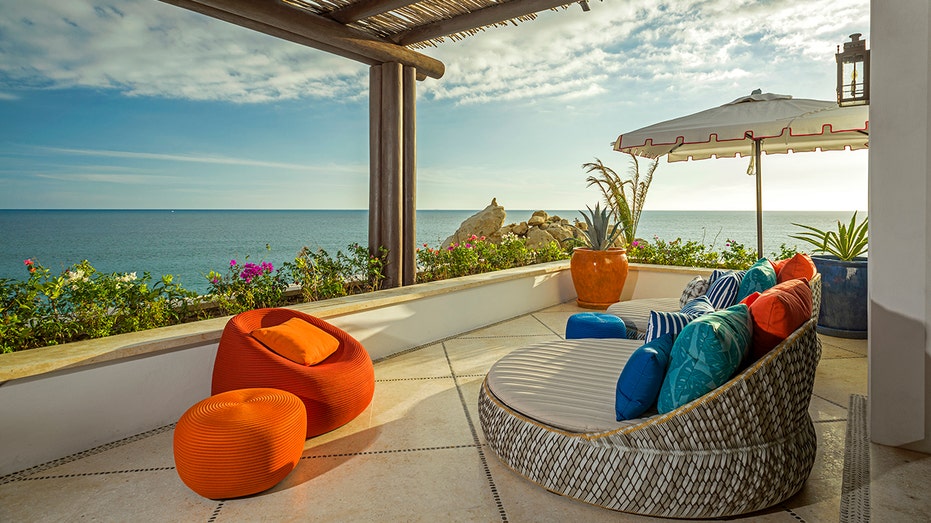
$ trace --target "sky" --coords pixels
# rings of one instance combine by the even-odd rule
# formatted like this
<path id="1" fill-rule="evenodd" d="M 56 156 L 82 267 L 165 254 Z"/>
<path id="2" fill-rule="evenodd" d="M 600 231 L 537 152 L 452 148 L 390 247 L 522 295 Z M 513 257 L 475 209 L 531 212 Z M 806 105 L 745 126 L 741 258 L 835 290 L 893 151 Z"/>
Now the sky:
<path id="1" fill-rule="evenodd" d="M 154 0 L 0 0 L 0 209 L 365 209 L 368 204 L 368 66 L 314 49 L 283 41 Z M 607 0 L 543 13 L 535 21 L 486 30 L 477 35 L 420 51 L 446 64 L 444 77 L 417 82 L 417 204 L 420 209 L 482 209 L 494 198 L 507 209 L 583 209 L 600 198 L 595 189 L 586 187 L 583 163 L 600 159 L 620 173 L 632 166 L 630 157 L 612 150 L 612 142 L 624 132 L 726 103 L 756 90 L 831 101 L 835 96 L 835 49 L 857 31 L 869 41 L 869 0 L 669 0 Z M 762 158 L 764 210 L 867 210 L 867 150 L 769 155 Z M 747 158 L 660 163 L 644 207 L 648 210 L 755 210 L 755 180 L 746 174 Z"/>

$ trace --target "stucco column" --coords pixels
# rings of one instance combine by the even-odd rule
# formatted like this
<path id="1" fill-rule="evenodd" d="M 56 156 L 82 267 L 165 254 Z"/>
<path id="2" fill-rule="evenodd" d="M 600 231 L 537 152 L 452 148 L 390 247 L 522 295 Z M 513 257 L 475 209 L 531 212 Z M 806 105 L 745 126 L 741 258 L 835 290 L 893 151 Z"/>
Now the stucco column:
<path id="1" fill-rule="evenodd" d="M 929 153 L 931 149 L 931 95 L 929 91 L 929 28 L 931 24 L 931 11 L 927 0 L 871 1 L 871 71 L 869 193 L 870 243 L 869 256 L 869 398 L 871 435 L 873 442 L 931 452 L 931 347 L 928 335 L 931 306 L 929 283 L 931 279 L 931 233 L 929 229 L 929 207 L 931 168 Z"/>

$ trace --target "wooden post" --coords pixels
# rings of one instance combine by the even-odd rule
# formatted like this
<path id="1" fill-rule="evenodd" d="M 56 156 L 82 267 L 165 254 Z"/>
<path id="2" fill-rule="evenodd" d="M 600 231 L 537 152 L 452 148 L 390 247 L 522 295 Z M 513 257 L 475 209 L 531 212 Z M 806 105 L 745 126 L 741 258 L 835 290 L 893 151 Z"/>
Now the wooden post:
<path id="1" fill-rule="evenodd" d="M 381 177 L 380 149 L 381 139 L 381 85 L 382 79 L 381 70 L 381 64 L 370 66 L 370 90 L 369 94 L 370 116 L 370 152 L 369 208 L 368 221 L 368 246 L 371 253 L 376 254 L 384 242 L 380 232 L 380 224 L 382 212 Z"/>
<path id="2" fill-rule="evenodd" d="M 403 203 L 403 231 L 402 240 L 403 250 L 402 285 L 410 285 L 415 283 L 416 267 L 416 117 L 416 85 L 417 73 L 416 68 L 409 66 L 404 66 L 403 73 L 403 185 L 402 193 Z"/>
<path id="3" fill-rule="evenodd" d="M 369 206 L 369 250 L 375 254 L 381 246 L 389 249 L 383 287 L 388 288 L 413 284 L 415 280 L 416 262 L 415 252 L 416 234 L 416 68 L 393 62 L 372 66 L 370 72 L 370 185 Z"/>

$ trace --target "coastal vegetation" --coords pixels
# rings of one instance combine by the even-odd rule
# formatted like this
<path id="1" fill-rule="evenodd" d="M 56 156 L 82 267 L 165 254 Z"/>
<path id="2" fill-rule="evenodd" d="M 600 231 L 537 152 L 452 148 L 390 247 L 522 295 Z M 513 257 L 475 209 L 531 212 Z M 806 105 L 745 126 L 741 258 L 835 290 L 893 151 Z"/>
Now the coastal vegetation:
<path id="1" fill-rule="evenodd" d="M 630 157 L 629 177 L 625 179 L 597 158 L 592 162 L 585 163 L 581 166 L 591 175 L 586 178 L 588 188 L 594 186 L 598 188 L 608 208 L 621 228 L 626 245 L 632 244 L 637 238 L 637 230 L 643 208 L 654 174 L 659 162 L 659 157 L 650 161 L 645 173 L 641 173 L 640 164 L 637 156 L 627 153 Z"/>
<path id="2" fill-rule="evenodd" d="M 334 256 L 323 250 L 302 249 L 293 260 L 276 267 L 266 261 L 232 260 L 222 271 L 209 271 L 206 276 L 210 284 L 208 293 L 202 294 L 186 289 L 169 274 L 156 281 L 149 273 L 100 273 L 85 259 L 58 274 L 54 274 L 37 260 L 24 260 L 26 280 L 0 279 L 0 352 L 10 352 L 119 334 L 234 314 L 255 308 L 283 306 L 374 291 L 381 287 L 387 251 L 383 249 L 374 255 L 358 244 L 351 244 L 346 253 L 340 251 Z M 528 247 L 526 239 L 506 234 L 498 244 L 476 236 L 443 248 L 424 245 L 416 251 L 418 283 L 440 280 L 569 258 L 575 245 L 561 246 L 555 242 L 536 248 Z M 665 241 L 655 237 L 652 243 L 638 238 L 628 245 L 628 254 L 632 262 L 701 267 L 746 268 L 755 261 L 755 253 L 736 242 L 728 241 L 720 252 L 699 242 L 677 240 Z M 795 253 L 783 245 L 780 252 L 772 255 L 779 260 Z"/>

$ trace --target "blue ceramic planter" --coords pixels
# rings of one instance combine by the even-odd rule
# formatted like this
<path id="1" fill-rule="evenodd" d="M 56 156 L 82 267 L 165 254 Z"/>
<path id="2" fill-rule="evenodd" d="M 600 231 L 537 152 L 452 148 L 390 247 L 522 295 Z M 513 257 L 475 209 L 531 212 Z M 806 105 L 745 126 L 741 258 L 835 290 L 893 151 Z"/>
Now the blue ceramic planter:
<path id="1" fill-rule="evenodd" d="M 867 305 L 868 301 L 867 258 L 860 257 L 850 261 L 843 261 L 833 256 L 818 256 L 811 256 L 822 278 L 822 298 L 817 331 L 824 335 L 848 338 L 866 338 L 868 329 Z"/>

